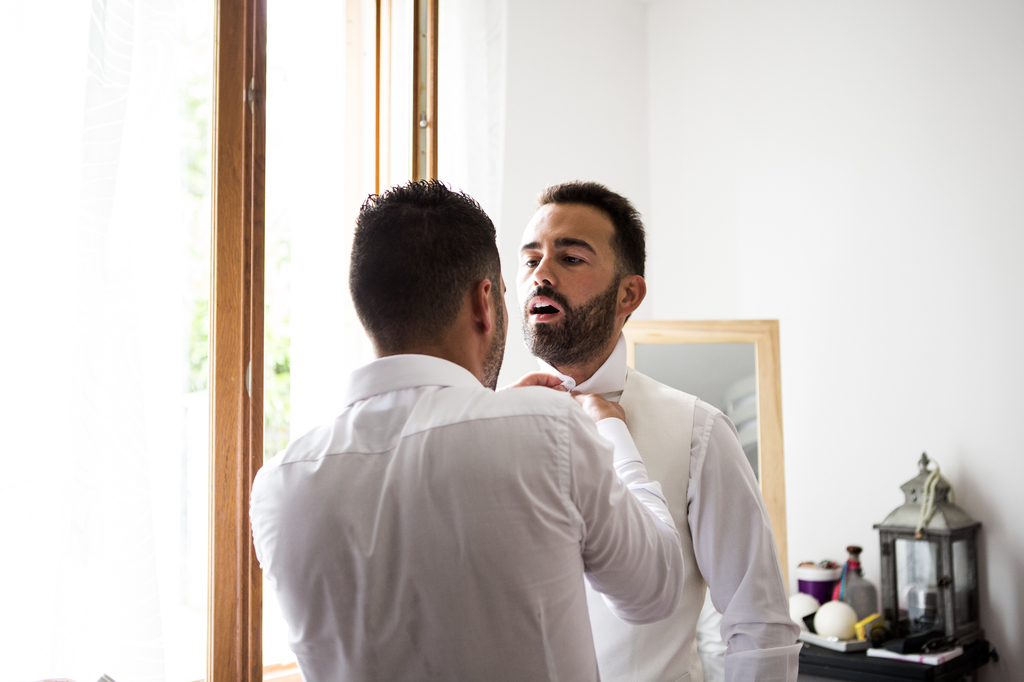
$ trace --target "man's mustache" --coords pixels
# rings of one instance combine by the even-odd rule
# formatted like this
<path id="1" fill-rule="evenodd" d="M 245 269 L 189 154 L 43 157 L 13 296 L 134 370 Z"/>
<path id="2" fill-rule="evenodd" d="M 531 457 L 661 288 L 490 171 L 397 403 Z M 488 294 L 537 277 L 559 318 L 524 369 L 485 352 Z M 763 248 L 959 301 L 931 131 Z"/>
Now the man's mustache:
<path id="1" fill-rule="evenodd" d="M 563 312 L 570 308 L 567 298 L 549 286 L 541 285 L 530 291 L 526 298 L 526 302 L 523 309 L 529 314 L 529 302 L 534 298 L 538 296 L 543 296 L 558 304 Z"/>

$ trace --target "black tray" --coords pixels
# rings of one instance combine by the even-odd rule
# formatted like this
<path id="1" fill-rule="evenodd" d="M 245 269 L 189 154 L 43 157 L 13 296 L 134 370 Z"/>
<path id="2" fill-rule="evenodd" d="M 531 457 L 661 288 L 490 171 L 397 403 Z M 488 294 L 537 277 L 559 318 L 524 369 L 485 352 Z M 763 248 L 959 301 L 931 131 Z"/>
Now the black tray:
<path id="1" fill-rule="evenodd" d="M 866 652 L 843 653 L 822 648 L 805 643 L 799 657 L 800 673 L 828 678 L 858 682 L 885 682 L 907 680 L 934 682 L 958 682 L 962 676 L 966 676 L 989 661 L 990 653 L 989 643 L 982 639 L 964 647 L 964 654 L 940 665 L 931 665 L 867 656 Z"/>

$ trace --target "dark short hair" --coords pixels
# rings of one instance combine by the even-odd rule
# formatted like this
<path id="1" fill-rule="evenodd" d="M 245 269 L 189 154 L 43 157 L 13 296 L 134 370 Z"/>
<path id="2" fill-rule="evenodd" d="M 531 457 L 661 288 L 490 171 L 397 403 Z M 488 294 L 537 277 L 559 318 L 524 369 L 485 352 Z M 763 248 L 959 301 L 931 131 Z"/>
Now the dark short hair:
<path id="1" fill-rule="evenodd" d="M 393 187 L 382 194 L 369 196 L 360 209 L 354 232 L 349 278 L 350 290 L 357 313 L 364 327 L 379 350 L 385 353 L 400 353 L 414 342 L 438 342 L 456 319 L 466 293 L 474 283 L 487 278 L 492 282 L 495 301 L 500 304 L 500 263 L 493 223 L 476 201 L 464 193 L 453 191 L 438 180 L 426 180 Z"/>
<path id="2" fill-rule="evenodd" d="M 604 212 L 610 219 L 614 227 L 614 234 L 612 245 L 618 260 L 617 264 L 620 275 L 644 275 L 646 254 L 645 249 L 645 232 L 640 214 L 628 199 L 595 182 L 573 181 L 549 187 L 542 192 L 538 200 L 538 208 L 548 204 L 580 204 L 590 206 Z"/>

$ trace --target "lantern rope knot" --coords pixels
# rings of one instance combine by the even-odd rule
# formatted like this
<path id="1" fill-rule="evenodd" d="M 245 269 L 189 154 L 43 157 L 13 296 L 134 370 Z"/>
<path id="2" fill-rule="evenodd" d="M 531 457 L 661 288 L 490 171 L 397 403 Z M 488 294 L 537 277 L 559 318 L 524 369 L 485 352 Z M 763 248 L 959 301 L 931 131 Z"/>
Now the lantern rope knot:
<path id="1" fill-rule="evenodd" d="M 935 492 L 937 485 L 940 480 L 946 483 L 949 488 L 948 495 L 950 502 L 955 504 L 955 497 L 952 485 L 940 472 L 940 465 L 933 459 L 932 461 L 935 465 L 935 469 L 930 472 L 925 482 L 924 498 L 918 523 L 915 530 L 915 538 L 919 539 L 923 538 L 923 529 L 931 520 L 935 512 Z"/>

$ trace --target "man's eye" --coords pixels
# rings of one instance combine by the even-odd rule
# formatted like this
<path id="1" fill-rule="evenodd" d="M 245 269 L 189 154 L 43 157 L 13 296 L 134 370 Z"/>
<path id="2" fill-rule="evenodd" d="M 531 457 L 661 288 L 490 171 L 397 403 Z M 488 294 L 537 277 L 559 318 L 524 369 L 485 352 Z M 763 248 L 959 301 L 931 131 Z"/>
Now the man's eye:
<path id="1" fill-rule="evenodd" d="M 527 267 L 531 267 L 529 268 L 535 267 L 538 261 L 533 259 L 529 259 L 525 261 L 524 266 Z"/>
<path id="2" fill-rule="evenodd" d="M 563 258 L 567 263 L 572 264 L 576 264 L 581 263 L 583 262 L 581 258 L 579 258 L 571 256 L 567 256 Z"/>

